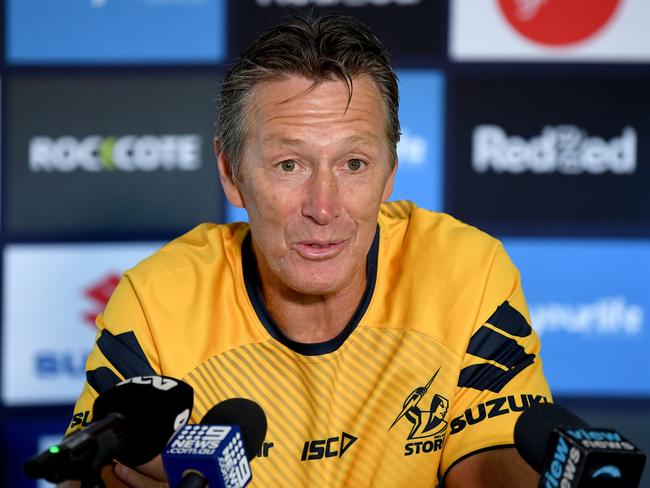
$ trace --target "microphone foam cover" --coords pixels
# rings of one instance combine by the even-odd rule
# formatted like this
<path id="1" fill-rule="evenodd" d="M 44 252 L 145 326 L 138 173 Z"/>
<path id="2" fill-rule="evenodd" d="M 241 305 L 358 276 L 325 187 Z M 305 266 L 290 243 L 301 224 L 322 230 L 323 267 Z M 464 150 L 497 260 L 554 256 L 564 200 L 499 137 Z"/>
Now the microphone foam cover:
<path id="1" fill-rule="evenodd" d="M 132 467 L 146 463 L 162 452 L 167 442 L 174 432 L 189 419 L 193 404 L 193 389 L 188 384 L 173 378 L 161 376 L 145 376 L 132 378 L 116 385 L 100 395 L 96 400 L 93 407 L 93 421 L 100 420 L 110 413 L 115 412 L 125 415 L 124 426 L 126 434 L 126 442 L 115 457 L 119 462 Z"/>
<path id="2" fill-rule="evenodd" d="M 523 412 L 515 424 L 514 433 L 514 438 L 516 449 L 526 462 L 538 472 L 541 472 L 544 466 L 546 450 L 553 429 L 559 427 L 588 428 L 588 424 L 582 419 L 565 408 L 555 404 L 547 403 L 542 403 L 534 405 Z"/>
<path id="3" fill-rule="evenodd" d="M 221 402 L 210 409 L 201 420 L 201 424 L 228 425 L 236 425 L 240 427 L 248 460 L 252 460 L 258 453 L 266 436 L 267 426 L 267 420 L 264 412 L 260 405 L 253 400 L 241 398 L 232 398 Z"/>

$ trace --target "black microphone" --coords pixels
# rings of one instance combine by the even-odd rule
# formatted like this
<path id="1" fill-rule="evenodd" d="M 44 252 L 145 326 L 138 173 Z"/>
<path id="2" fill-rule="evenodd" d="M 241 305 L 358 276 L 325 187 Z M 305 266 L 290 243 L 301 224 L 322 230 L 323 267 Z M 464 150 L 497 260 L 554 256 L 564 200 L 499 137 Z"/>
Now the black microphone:
<path id="1" fill-rule="evenodd" d="M 638 488 L 645 463 L 646 455 L 615 430 L 591 427 L 585 421 L 559 405 L 544 403 L 535 405 L 522 413 L 515 426 L 514 435 L 516 449 L 526 462 L 541 475 L 538 487 L 549 488 Z"/>
<path id="2" fill-rule="evenodd" d="M 203 488 L 207 486 L 214 487 L 244 487 L 253 479 L 248 461 L 252 460 L 260 450 L 266 434 L 267 420 L 262 408 L 254 401 L 241 398 L 233 398 L 221 402 L 208 411 L 199 425 L 186 425 L 174 435 L 163 452 L 163 463 L 170 485 L 175 488 Z"/>
<path id="3" fill-rule="evenodd" d="M 141 376 L 126 380 L 109 389 L 97 398 L 93 407 L 93 421 L 89 426 L 66 437 L 59 444 L 28 460 L 24 465 L 24 471 L 27 477 L 34 479 L 42 478 L 55 483 L 71 479 L 87 480 L 97 478 L 100 469 L 115 460 L 132 467 L 148 462 L 161 452 L 172 434 L 189 420 L 193 402 L 193 390 L 188 384 L 173 378 L 161 376 Z"/>

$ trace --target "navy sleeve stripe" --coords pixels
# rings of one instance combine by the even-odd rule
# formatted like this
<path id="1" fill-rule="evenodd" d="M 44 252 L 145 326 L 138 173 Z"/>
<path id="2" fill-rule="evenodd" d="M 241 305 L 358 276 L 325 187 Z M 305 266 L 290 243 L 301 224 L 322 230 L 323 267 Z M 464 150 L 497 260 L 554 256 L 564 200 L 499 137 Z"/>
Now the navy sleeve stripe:
<path id="1" fill-rule="evenodd" d="M 111 334 L 108 330 L 103 330 L 97 342 L 97 346 L 106 358 L 120 374 L 126 379 L 138 376 L 153 375 L 157 374 L 151 366 L 144 353 L 133 332 L 127 332 L 116 335 Z"/>
<path id="2" fill-rule="evenodd" d="M 86 380 L 91 387 L 98 393 L 101 394 L 121 381 L 121 380 L 113 371 L 106 367 L 100 367 L 96 369 L 86 372 Z"/>
<path id="3" fill-rule="evenodd" d="M 531 334 L 532 330 L 525 317 L 518 311 L 510 305 L 508 301 L 505 301 L 502 305 L 501 304 L 486 322 L 498 328 L 511 335 L 521 337 L 525 337 Z"/>
<path id="4" fill-rule="evenodd" d="M 483 326 L 472 336 L 468 346 L 467 353 L 484 359 L 493 361 L 503 365 L 509 368 L 513 368 L 526 359 L 527 355 L 523 347 L 514 340 L 503 335 L 487 327 Z"/>
<path id="5" fill-rule="evenodd" d="M 494 362 L 507 368 L 506 370 L 489 363 L 471 365 L 462 369 L 459 376 L 458 386 L 468 388 L 498 392 L 521 371 L 532 364 L 537 356 L 528 353 L 517 341 L 489 327 L 481 326 L 470 339 L 467 349 L 467 353 L 485 360 Z M 492 326 L 513 336 L 522 337 L 530 336 L 532 329 L 522 314 L 521 314 L 506 301 L 501 304 L 487 321 Z"/>
<path id="6" fill-rule="evenodd" d="M 534 362 L 534 355 L 530 355 L 525 361 L 514 368 L 506 371 L 488 363 L 469 366 L 460 371 L 458 386 L 460 387 L 471 388 L 483 391 L 488 390 L 497 393 L 521 371 L 530 365 Z"/>

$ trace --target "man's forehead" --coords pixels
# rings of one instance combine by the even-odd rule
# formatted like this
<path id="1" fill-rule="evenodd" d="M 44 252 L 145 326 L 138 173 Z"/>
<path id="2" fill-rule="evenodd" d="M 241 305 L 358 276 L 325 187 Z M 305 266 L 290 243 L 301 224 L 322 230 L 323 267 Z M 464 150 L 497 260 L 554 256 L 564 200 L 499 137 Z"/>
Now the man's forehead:
<path id="1" fill-rule="evenodd" d="M 254 88 L 246 108 L 246 147 L 253 141 L 258 150 L 267 152 L 291 148 L 302 149 L 309 145 L 311 150 L 321 146 L 331 149 L 345 147 L 350 150 L 353 146 L 364 151 L 388 150 L 387 118 L 383 101 L 375 82 L 368 75 L 353 79 L 352 96 L 350 101 L 348 87 L 343 80 L 329 80 L 314 84 L 313 80 L 301 76 L 293 75 L 276 80 L 259 82 Z"/>
<path id="2" fill-rule="evenodd" d="M 280 132 L 269 131 L 264 134 L 263 139 L 264 144 L 272 146 L 276 145 L 281 146 L 299 146 L 307 143 L 302 138 L 284 134 Z M 376 132 L 364 131 L 356 131 L 340 138 L 341 143 L 373 146 L 384 141 L 374 133 Z"/>
<path id="3" fill-rule="evenodd" d="M 247 108 L 249 113 L 261 110 L 280 109 L 284 106 L 291 107 L 309 105 L 312 110 L 317 109 L 320 103 L 323 109 L 337 109 L 343 114 L 353 105 L 358 105 L 362 103 L 377 105 L 378 109 L 382 107 L 382 99 L 376 82 L 370 77 L 365 75 L 353 78 L 350 86 L 343 79 L 314 80 L 298 75 L 286 75 L 276 79 L 261 81 L 255 84 L 252 89 Z M 314 92 L 318 92 L 319 96 L 315 97 Z"/>

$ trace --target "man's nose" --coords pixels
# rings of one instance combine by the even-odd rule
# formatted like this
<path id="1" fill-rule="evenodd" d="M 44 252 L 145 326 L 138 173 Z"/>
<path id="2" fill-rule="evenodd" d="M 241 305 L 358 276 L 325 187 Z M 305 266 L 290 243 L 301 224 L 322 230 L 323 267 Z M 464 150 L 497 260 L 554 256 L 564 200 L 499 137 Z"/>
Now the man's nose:
<path id="1" fill-rule="evenodd" d="M 331 168 L 326 168 L 318 167 L 312 174 L 305 189 L 305 193 L 303 203 L 303 215 L 310 218 L 319 225 L 326 225 L 339 216 L 340 211 L 338 182 L 335 173 Z"/>

